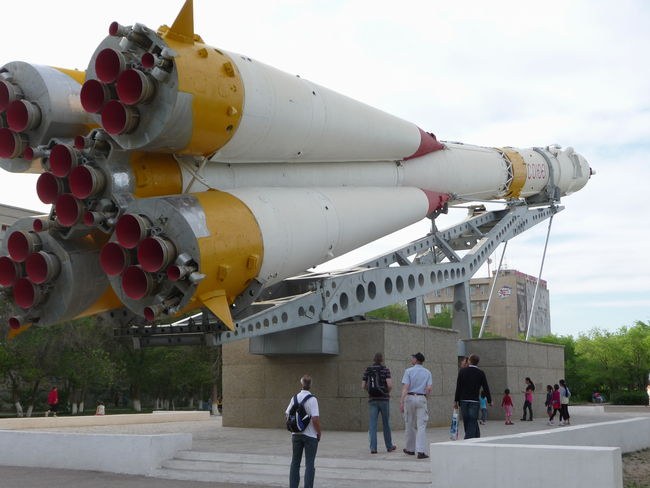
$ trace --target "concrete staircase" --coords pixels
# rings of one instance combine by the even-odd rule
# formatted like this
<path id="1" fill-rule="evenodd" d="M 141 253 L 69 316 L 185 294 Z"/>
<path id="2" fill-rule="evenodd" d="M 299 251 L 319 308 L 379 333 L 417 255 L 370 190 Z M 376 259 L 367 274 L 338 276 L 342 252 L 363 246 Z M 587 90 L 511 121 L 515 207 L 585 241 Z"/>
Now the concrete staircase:
<path id="1" fill-rule="evenodd" d="M 174 458 L 163 463 L 162 467 L 150 475 L 154 477 L 169 479 L 248 484 L 255 484 L 269 486 L 288 486 L 290 457 L 274 455 L 247 454 L 191 451 L 179 451 Z M 316 457 L 316 485 L 322 488 L 354 488 L 370 486 L 374 488 L 420 488 L 431 485 L 431 463 L 426 460 L 416 460 L 411 458 L 392 460 L 386 459 L 380 454 L 378 459 L 363 460 L 321 457 Z M 301 478 L 304 472 L 304 460 L 301 472 Z"/>

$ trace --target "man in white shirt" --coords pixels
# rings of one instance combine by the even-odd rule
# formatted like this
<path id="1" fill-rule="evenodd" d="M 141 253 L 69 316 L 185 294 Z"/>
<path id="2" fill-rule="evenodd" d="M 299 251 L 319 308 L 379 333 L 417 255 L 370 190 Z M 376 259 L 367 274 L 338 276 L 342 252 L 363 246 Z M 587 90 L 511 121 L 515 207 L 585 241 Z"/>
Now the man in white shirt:
<path id="1" fill-rule="evenodd" d="M 405 424 L 406 444 L 403 452 L 409 455 L 414 455 L 417 451 L 417 459 L 428 459 L 428 448 L 426 434 L 426 430 L 428 419 L 428 411 L 427 396 L 432 392 L 432 376 L 430 371 L 422 366 L 425 359 L 424 355 L 419 352 L 411 356 L 412 367 L 405 370 L 402 380 L 402 390 L 400 402 L 400 411 L 405 414 Z"/>
<path id="2" fill-rule="evenodd" d="M 300 466 L 302 458 L 303 449 L 305 454 L 305 465 L 304 488 L 313 488 L 315 473 L 315 459 L 319 442 L 321 438 L 321 428 L 319 418 L 319 410 L 318 401 L 314 395 L 305 402 L 304 406 L 306 413 L 311 416 L 311 420 L 303 432 L 292 433 L 292 459 L 290 471 L 290 488 L 298 488 L 300 481 Z M 299 404 L 310 392 L 312 381 L 312 377 L 306 374 L 300 378 L 301 390 L 297 395 L 297 400 Z M 287 417 L 293 405 L 293 396 L 285 412 Z"/>

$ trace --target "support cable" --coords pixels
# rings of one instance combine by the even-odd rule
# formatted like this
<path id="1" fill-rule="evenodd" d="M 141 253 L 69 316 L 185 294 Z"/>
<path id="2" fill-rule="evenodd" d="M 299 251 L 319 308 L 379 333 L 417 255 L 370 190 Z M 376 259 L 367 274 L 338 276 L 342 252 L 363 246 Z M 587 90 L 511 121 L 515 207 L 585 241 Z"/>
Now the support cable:
<path id="1" fill-rule="evenodd" d="M 528 341 L 530 336 L 532 320 L 535 309 L 535 305 L 540 281 L 545 260 L 546 253 L 552 224 L 554 215 L 551 215 L 548 226 L 544 249 L 541 263 L 539 273 L 536 284 L 528 323 L 526 331 L 526 336 L 525 340 Z"/>
<path id="2" fill-rule="evenodd" d="M 502 265 L 508 242 L 510 241 L 505 241 L 504 245 L 498 266 L 491 287 L 487 305 L 478 336 L 478 338 L 482 338 L 486 324 L 489 310 L 493 296 L 494 289 L 496 284 L 499 273 L 502 267 Z"/>

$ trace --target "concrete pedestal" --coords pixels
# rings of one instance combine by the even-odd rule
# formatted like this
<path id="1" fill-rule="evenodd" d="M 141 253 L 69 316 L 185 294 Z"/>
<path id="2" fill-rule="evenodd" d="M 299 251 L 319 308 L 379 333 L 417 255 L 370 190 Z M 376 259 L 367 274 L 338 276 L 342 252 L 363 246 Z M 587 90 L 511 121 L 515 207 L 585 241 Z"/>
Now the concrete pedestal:
<path id="1" fill-rule="evenodd" d="M 363 431 L 368 429 L 367 394 L 361 387 L 363 373 L 376 352 L 382 352 L 392 374 L 394 386 L 391 402 L 391 427 L 399 431 L 405 427 L 399 409 L 399 397 L 404 370 L 410 366 L 410 355 L 421 351 L 426 357 L 424 364 L 433 374 L 433 392 L 429 399 L 429 426 L 446 426 L 450 420 L 458 368 L 457 347 L 458 333 L 452 330 L 387 321 L 361 321 L 338 324 L 339 355 L 289 354 L 251 354 L 248 339 L 223 346 L 223 425 L 231 427 L 280 428 L 284 427 L 284 412 L 292 396 L 300 389 L 299 378 L 306 372 L 313 377 L 312 393 L 318 398 L 323 428 L 328 430 Z M 512 390 L 517 412 L 521 411 L 525 376 L 530 376 L 538 387 L 535 405 L 535 415 L 542 416 L 544 399 L 541 391 L 547 382 L 554 383 L 563 376 L 563 348 L 558 346 L 500 339 L 467 340 L 467 353 L 477 353 L 481 358 L 480 367 L 486 372 L 493 395 L 494 406 L 490 412 L 490 418 L 502 418 L 500 403 L 505 384 Z"/>
<path id="2" fill-rule="evenodd" d="M 554 385 L 564 377 L 564 346 L 549 344 L 507 339 L 473 339 L 464 341 L 468 352 L 478 354 L 480 358 L 479 366 L 486 374 L 493 398 L 493 407 L 488 409 L 490 419 L 504 419 L 503 411 L 500 406 L 505 388 L 510 389 L 514 404 L 513 420 L 518 421 L 523 414 L 524 392 L 526 384 L 524 378 L 530 377 L 536 388 L 534 393 L 533 410 L 534 418 L 547 419 L 546 408 L 544 404 L 546 396 L 546 384 Z"/>

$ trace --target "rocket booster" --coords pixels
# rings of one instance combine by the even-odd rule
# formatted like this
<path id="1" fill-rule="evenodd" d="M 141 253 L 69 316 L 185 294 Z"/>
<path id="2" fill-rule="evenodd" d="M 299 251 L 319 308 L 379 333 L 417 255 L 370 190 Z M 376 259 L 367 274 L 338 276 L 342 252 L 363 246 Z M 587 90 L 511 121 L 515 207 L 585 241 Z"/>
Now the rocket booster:
<path id="1" fill-rule="evenodd" d="M 196 309 L 200 304 L 209 308 L 228 325 L 232 325 L 228 308 L 253 280 L 267 286 L 420 220 L 444 203 L 447 197 L 410 187 L 398 188 L 241 188 L 230 192 L 208 191 L 201 193 L 139 200 L 118 220 L 112 240 L 103 248 L 100 259 L 115 291 L 129 309 L 152 320 L 162 313 L 172 315 L 183 308 Z"/>
<path id="2" fill-rule="evenodd" d="M 555 146 L 528 148 L 493 148 L 441 141 L 416 125 L 245 56 L 210 47 L 193 31 L 192 2 L 188 0 L 173 24 L 154 31 L 142 25 L 124 26 L 114 22 L 91 58 L 85 74 L 19 62 L 10 63 L 0 70 L 0 166 L 9 171 L 40 171 L 36 189 L 40 201 L 53 205 L 50 215 L 18 223 L 8 229 L 0 256 L 0 289 L 13 300 L 15 311 L 9 324 L 16 328 L 33 321 L 44 325 L 122 307 L 147 320 L 159 320 L 207 308 L 232 329 L 234 304 L 257 291 L 439 212 L 449 203 L 483 200 L 519 201 L 533 205 L 549 205 L 585 186 L 592 173 L 587 161 L 572 149 Z"/>
<path id="3" fill-rule="evenodd" d="M 81 90 L 81 104 L 110 135 L 125 149 L 212 156 L 221 161 L 237 162 L 336 161 L 371 161 L 414 157 L 443 147 L 436 139 L 411 123 L 307 81 L 235 53 L 230 53 L 208 46 L 196 35 L 182 31 L 188 27 L 176 24 L 170 29 L 162 26 L 157 33 L 139 24 L 129 27 L 112 24 L 109 35 L 94 52 L 86 72 L 86 81 Z"/>
<path id="4" fill-rule="evenodd" d="M 11 62 L 0 68 L 0 167 L 11 172 L 40 172 L 38 154 L 33 151 L 36 147 L 48 143 L 52 137 L 67 138 L 87 132 L 94 123 L 91 118 L 81 107 L 79 95 L 85 72 L 35 65 L 23 62 Z"/>
<path id="5" fill-rule="evenodd" d="M 11 295 L 14 305 L 14 313 L 8 321 L 12 329 L 36 321 L 43 325 L 48 325 L 117 308 L 121 305 L 109 285 L 106 276 L 102 273 L 98 259 L 99 251 L 106 238 L 98 233 L 91 233 L 76 239 L 59 239 L 54 235 L 42 230 L 39 219 L 28 218 L 19 220 L 9 230 L 0 250 L 0 286 Z"/>
<path id="6" fill-rule="evenodd" d="M 78 138 L 76 147 L 56 143 L 44 159 L 44 166 L 49 169 L 38 178 L 37 193 L 42 202 L 54 204 L 58 224 L 69 227 L 80 224 L 109 232 L 131 195 L 137 198 L 175 194 L 183 192 L 193 193 L 213 189 L 226 191 L 248 187 L 406 187 L 418 187 L 428 191 L 447 194 L 449 203 L 506 198 L 529 198 L 544 193 L 553 198 L 568 195 L 582 188 L 590 176 L 590 169 L 585 159 L 570 148 L 489 148 L 456 143 L 444 143 L 444 149 L 405 161 L 375 161 L 370 172 L 367 163 L 355 161 L 333 163 L 248 163 L 228 164 L 211 161 L 198 167 L 196 158 L 161 154 L 124 151 L 111 140 L 96 139 L 102 132 L 93 132 L 88 138 Z"/>

